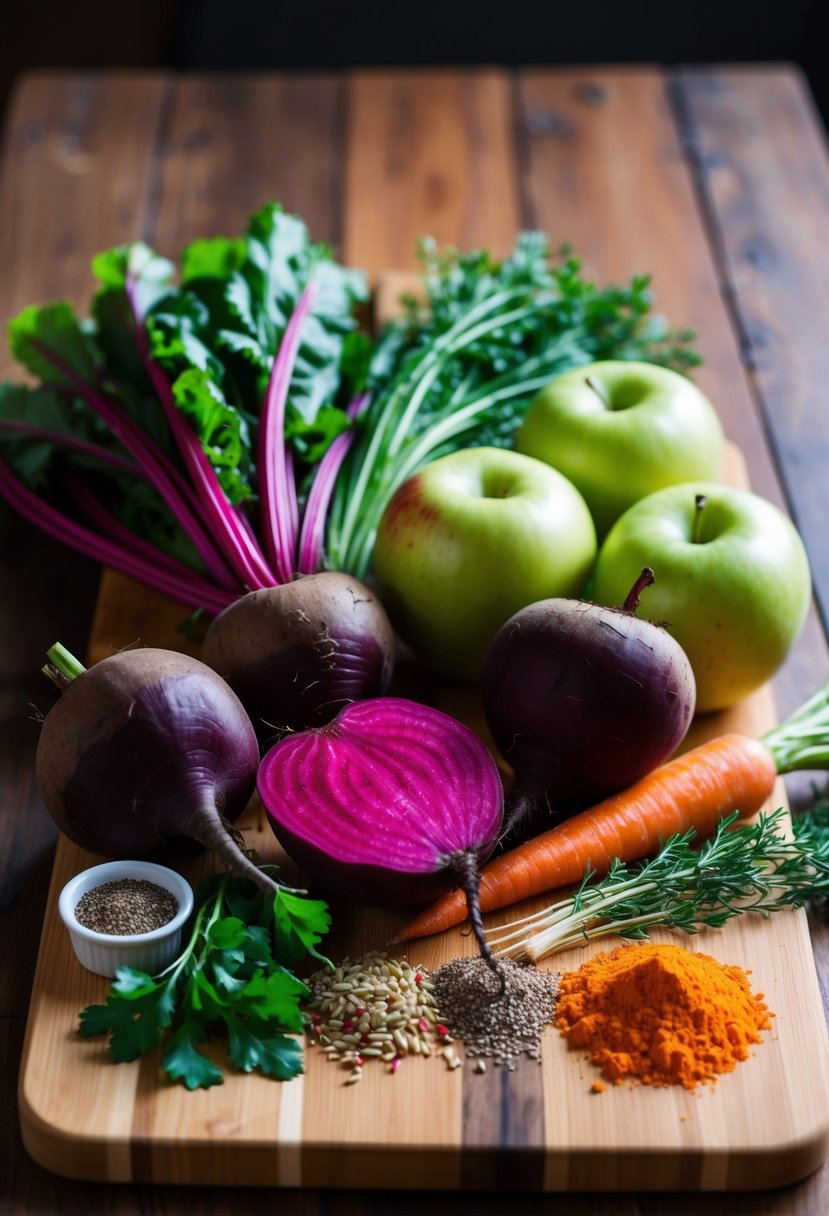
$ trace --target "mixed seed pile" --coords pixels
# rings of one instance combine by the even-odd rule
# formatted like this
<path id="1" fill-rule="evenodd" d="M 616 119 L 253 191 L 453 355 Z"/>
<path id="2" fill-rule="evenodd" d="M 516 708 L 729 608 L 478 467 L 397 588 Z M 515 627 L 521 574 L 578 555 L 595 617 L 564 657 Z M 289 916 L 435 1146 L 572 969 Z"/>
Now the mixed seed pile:
<path id="1" fill-rule="evenodd" d="M 308 1005 L 311 1035 L 330 1059 L 348 1071 L 347 1085 L 362 1079 L 364 1065 L 374 1058 L 384 1063 L 388 1072 L 395 1072 L 405 1056 L 441 1056 L 449 1069 L 459 1068 L 463 1062 L 455 1050 L 454 1039 L 462 1039 L 467 1057 L 476 1057 L 475 1071 L 484 1072 L 486 1057 L 511 1070 L 522 1051 L 539 1060 L 543 1027 L 552 1020 L 557 992 L 557 976 L 506 960 L 499 976 L 479 957 L 460 958 L 446 964 L 433 973 L 375 950 L 355 960 L 346 958 L 336 969 L 321 969 L 307 981 L 312 995 Z"/>
<path id="2" fill-rule="evenodd" d="M 316 972 L 308 982 L 312 997 L 308 1004 L 312 1033 L 330 1059 L 349 1070 L 347 1085 L 361 1079 L 364 1064 L 372 1058 L 385 1062 L 387 1071 L 394 1072 L 403 1058 L 410 1055 L 431 1056 L 439 1042 L 449 1065 L 459 1066 L 447 1027 L 439 1023 L 431 979 L 423 968 L 413 968 L 406 960 L 395 960 L 375 950 L 354 961 L 347 958 L 333 971 L 325 969 Z"/>
<path id="3" fill-rule="evenodd" d="M 160 885 L 144 879 L 126 878 L 103 883 L 86 892 L 80 899 L 74 909 L 75 919 L 83 926 L 99 933 L 108 935 L 129 936 L 150 932 L 168 923 L 178 913 L 179 905 L 174 895 Z"/>
<path id="4" fill-rule="evenodd" d="M 495 1063 L 513 1071 L 519 1055 L 523 1053 L 540 1061 L 542 1033 L 546 1024 L 552 1021 L 558 992 L 558 976 L 505 958 L 499 961 L 500 977 L 481 956 L 455 958 L 442 966 L 432 975 L 433 993 L 442 1016 L 457 1037 L 463 1041 L 467 1057 L 490 1058 Z"/>

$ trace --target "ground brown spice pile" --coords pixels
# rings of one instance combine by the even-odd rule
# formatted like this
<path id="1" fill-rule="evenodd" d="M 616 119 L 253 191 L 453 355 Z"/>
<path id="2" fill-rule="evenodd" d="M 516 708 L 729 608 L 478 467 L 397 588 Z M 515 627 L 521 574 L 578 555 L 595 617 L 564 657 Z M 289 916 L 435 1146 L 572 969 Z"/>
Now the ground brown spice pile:
<path id="1" fill-rule="evenodd" d="M 482 957 L 465 957 L 450 961 L 431 974 L 433 990 L 440 1016 L 456 1037 L 464 1042 L 466 1056 L 488 1058 L 510 1070 L 514 1069 L 518 1057 L 523 1053 L 540 1060 L 542 1034 L 545 1026 L 553 1020 L 558 990 L 558 975 L 506 959 L 498 961 L 505 982 L 501 991 L 501 978 Z"/>
<path id="2" fill-rule="evenodd" d="M 86 892 L 78 902 L 74 910 L 75 918 L 81 925 L 102 934 L 121 936 L 142 934 L 159 928 L 171 921 L 178 911 L 180 905 L 172 893 L 155 883 L 142 879 L 125 878 L 104 883 Z"/>

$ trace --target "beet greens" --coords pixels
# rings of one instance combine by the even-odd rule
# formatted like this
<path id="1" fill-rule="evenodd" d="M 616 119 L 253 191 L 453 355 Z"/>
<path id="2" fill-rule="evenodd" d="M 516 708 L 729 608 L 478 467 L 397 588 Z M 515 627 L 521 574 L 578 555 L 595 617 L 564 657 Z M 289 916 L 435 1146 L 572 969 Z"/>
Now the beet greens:
<path id="1" fill-rule="evenodd" d="M 183 251 L 178 268 L 140 242 L 113 249 L 92 260 L 98 284 L 88 319 L 81 321 L 67 303 L 27 307 L 10 324 L 10 349 L 37 385 L 0 384 L 0 497 L 59 541 L 213 616 L 240 595 L 328 568 L 364 578 L 370 566 L 377 524 L 395 487 L 428 461 L 464 445 L 509 444 L 534 393 L 566 367 L 600 358 L 644 358 L 682 368 L 696 363 L 687 332 L 673 333 L 653 317 L 647 278 L 600 290 L 583 278 L 577 260 L 551 260 L 547 239 L 539 233 L 521 233 L 509 258 L 496 262 L 485 252 L 440 252 L 427 240 L 421 246 L 425 305 L 411 303 L 374 345 L 357 330 L 356 312 L 368 295 L 364 275 L 340 266 L 324 244 L 312 242 L 302 221 L 271 203 L 252 216 L 241 238 L 197 240 Z"/>
<path id="2" fill-rule="evenodd" d="M 7 384 L 0 387 L 0 493 L 22 514 L 61 541 L 173 597 L 214 614 L 246 592 L 288 581 L 297 570 L 320 568 L 328 492 L 314 483 L 313 471 L 349 427 L 363 400 L 354 390 L 362 375 L 364 340 L 356 332 L 355 308 L 367 297 L 364 275 L 337 265 L 326 245 L 311 243 L 303 222 L 271 204 L 252 217 L 242 239 L 198 241 L 183 251 L 177 282 L 173 265 L 140 243 L 111 250 L 93 259 L 98 285 L 88 322 L 82 322 L 67 303 L 25 309 L 10 325 L 11 352 L 40 383 L 34 389 Z M 347 446 L 343 439 L 332 451 L 342 457 Z M 300 531 L 299 502 L 308 500 Z"/>

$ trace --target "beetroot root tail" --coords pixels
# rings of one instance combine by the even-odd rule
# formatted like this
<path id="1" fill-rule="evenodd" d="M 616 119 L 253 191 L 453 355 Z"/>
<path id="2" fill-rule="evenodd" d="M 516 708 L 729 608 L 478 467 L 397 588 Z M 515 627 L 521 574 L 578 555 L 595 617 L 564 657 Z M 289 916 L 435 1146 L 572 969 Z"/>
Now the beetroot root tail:
<path id="1" fill-rule="evenodd" d="M 255 864 L 234 839 L 233 829 L 228 826 L 215 806 L 208 805 L 197 812 L 191 819 L 189 825 L 189 834 L 211 852 L 218 856 L 224 863 L 228 870 L 235 872 L 255 883 L 266 895 L 273 896 L 279 892 L 280 886 Z"/>

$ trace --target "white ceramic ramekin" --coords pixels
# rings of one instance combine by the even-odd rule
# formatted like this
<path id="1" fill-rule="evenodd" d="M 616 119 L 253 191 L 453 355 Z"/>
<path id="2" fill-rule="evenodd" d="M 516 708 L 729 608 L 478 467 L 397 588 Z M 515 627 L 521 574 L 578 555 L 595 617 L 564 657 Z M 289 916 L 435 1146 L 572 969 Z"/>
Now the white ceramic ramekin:
<path id="1" fill-rule="evenodd" d="M 154 976 L 170 963 L 180 952 L 183 928 L 193 908 L 193 892 L 188 882 L 172 869 L 146 861 L 121 860 L 102 863 L 84 871 L 70 880 L 63 889 L 59 898 L 59 913 L 68 930 L 74 951 L 80 963 L 90 971 L 103 977 L 114 978 L 119 967 L 130 966 Z M 132 935 L 107 935 L 83 926 L 75 917 L 74 910 L 83 895 L 103 883 L 127 878 L 148 880 L 170 891 L 178 901 L 179 910 L 170 922 L 150 932 Z"/>

